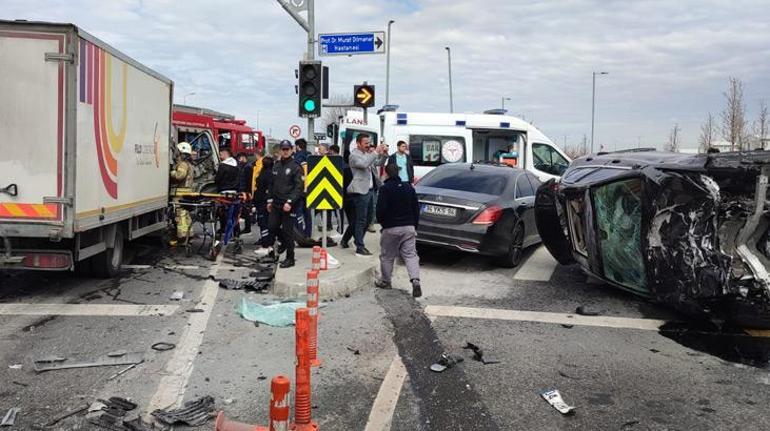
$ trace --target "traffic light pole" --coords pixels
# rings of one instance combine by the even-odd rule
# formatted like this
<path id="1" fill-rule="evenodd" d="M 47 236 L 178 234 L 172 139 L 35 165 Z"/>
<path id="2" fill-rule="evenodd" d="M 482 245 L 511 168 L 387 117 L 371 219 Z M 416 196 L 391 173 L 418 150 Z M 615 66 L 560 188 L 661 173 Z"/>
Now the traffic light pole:
<path id="1" fill-rule="evenodd" d="M 308 11 L 308 17 L 307 22 L 308 26 L 307 31 L 307 40 L 308 44 L 307 51 L 307 60 L 314 60 L 315 42 L 315 27 L 314 0 L 307 0 Z M 314 137 L 315 133 L 314 124 L 314 118 L 310 117 L 308 120 L 308 137 Z"/>

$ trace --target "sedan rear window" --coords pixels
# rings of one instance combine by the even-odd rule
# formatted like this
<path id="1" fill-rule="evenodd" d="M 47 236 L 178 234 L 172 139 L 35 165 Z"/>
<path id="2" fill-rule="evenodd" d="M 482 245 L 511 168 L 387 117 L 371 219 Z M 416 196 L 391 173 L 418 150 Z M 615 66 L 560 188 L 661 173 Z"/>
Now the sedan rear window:
<path id="1" fill-rule="evenodd" d="M 497 196 L 502 195 L 511 176 L 493 172 L 481 172 L 478 170 L 464 169 L 466 170 L 454 169 L 436 169 L 420 181 L 421 186 L 431 187 L 475 193 L 495 195 Z"/>

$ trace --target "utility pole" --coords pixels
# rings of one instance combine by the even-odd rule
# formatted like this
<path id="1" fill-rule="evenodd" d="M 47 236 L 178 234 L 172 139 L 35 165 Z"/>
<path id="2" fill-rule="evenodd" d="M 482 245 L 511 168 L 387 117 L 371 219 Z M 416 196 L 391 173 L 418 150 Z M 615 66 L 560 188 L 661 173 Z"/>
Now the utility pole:
<path id="1" fill-rule="evenodd" d="M 451 50 L 449 46 L 445 47 L 448 57 L 449 84 L 450 107 L 450 113 L 453 113 L 453 97 L 452 78 L 451 55 Z"/>
<path id="2" fill-rule="evenodd" d="M 591 129 L 591 152 L 593 155 L 594 149 L 594 138 L 595 116 L 595 98 L 596 76 L 599 75 L 607 75 L 609 72 L 598 72 L 592 71 L 592 106 Z"/>
<path id="3" fill-rule="evenodd" d="M 505 110 L 505 101 L 511 101 L 511 99 L 512 98 L 508 97 L 501 96 L 501 109 L 504 110 Z"/>
<path id="4" fill-rule="evenodd" d="M 314 60 L 315 55 L 314 54 L 315 33 L 314 26 L 314 0 L 307 0 L 308 3 L 307 8 L 308 18 L 307 22 L 308 26 L 308 35 L 307 60 Z M 314 122 L 314 118 L 310 117 L 308 120 L 308 137 L 313 137 L 315 133 Z M 325 235 L 324 237 L 324 248 L 325 246 Z"/>
<path id="5" fill-rule="evenodd" d="M 390 77 L 390 67 L 391 33 L 391 27 L 395 20 L 391 20 L 388 22 L 387 33 L 386 61 L 386 86 L 385 101 L 385 105 L 389 105 L 389 99 Z"/>

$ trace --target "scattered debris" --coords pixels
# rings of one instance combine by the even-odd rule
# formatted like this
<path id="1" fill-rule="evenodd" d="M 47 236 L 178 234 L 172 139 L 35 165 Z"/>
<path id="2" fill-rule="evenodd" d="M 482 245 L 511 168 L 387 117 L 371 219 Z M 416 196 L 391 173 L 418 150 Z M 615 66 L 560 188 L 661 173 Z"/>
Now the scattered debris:
<path id="1" fill-rule="evenodd" d="M 630 420 L 624 423 L 623 426 L 624 427 L 631 427 L 640 423 L 640 420 L 633 419 L 635 420 Z"/>
<path id="2" fill-rule="evenodd" d="M 159 342 L 152 345 L 151 348 L 152 349 L 156 351 L 168 351 L 173 349 L 177 346 L 175 344 L 167 342 Z"/>
<path id="3" fill-rule="evenodd" d="M 483 358 L 484 353 L 482 349 L 475 345 L 469 342 L 466 342 L 466 346 L 462 348 L 468 350 L 473 350 L 473 359 L 485 365 L 496 364 L 500 363 L 500 361 L 488 361 Z"/>
<path id="4" fill-rule="evenodd" d="M 557 373 L 561 376 L 566 378 L 578 380 L 578 378 L 571 376 L 561 371 L 560 371 Z"/>
<path id="5" fill-rule="evenodd" d="M 455 365 L 464 361 L 464 358 L 457 356 L 445 353 L 443 353 L 438 361 L 430 366 L 431 371 L 438 372 L 442 372 L 446 370 L 455 366 Z"/>
<path id="6" fill-rule="evenodd" d="M 85 411 L 89 410 L 89 406 L 88 403 L 74 409 L 68 411 L 57 416 L 43 426 L 47 427 L 51 427 L 63 420 Z"/>
<path id="7" fill-rule="evenodd" d="M 348 351 L 352 352 L 355 355 L 360 355 L 360 351 L 358 349 L 354 349 L 350 347 L 346 347 Z"/>
<path id="8" fill-rule="evenodd" d="M 132 364 L 122 370 L 110 376 L 107 380 L 111 380 L 118 377 L 123 374 L 130 370 L 138 365 L 139 364 Z"/>
<path id="9" fill-rule="evenodd" d="M 271 326 L 282 327 L 293 325 L 295 317 L 295 310 L 307 306 L 302 302 L 288 302 L 278 303 L 258 304 L 250 301 L 243 297 L 238 307 L 238 311 L 241 317 L 249 321 L 263 323 Z"/>
<path id="10" fill-rule="evenodd" d="M 94 401 L 88 408 L 88 413 L 94 413 L 92 412 L 102 411 L 106 406 L 107 405 L 100 401 Z"/>
<path id="11" fill-rule="evenodd" d="M 102 411 L 101 415 L 95 418 L 89 420 L 89 423 L 111 431 L 129 431 L 138 430 L 142 431 L 150 429 L 139 418 L 131 420 L 125 419 L 129 412 L 134 410 L 138 407 L 137 404 L 127 399 L 119 397 L 111 397 L 107 400 L 98 399 L 88 410 L 89 412 Z M 142 424 L 141 428 L 134 427 L 134 424 Z M 94 409 L 97 407 L 102 407 L 99 409 Z"/>
<path id="12" fill-rule="evenodd" d="M 273 279 L 272 278 L 266 281 L 247 281 L 241 280 L 223 279 L 219 281 L 219 286 L 226 289 L 233 290 L 249 290 L 258 292 L 262 292 L 269 289 L 271 283 L 268 281 Z"/>
<path id="13" fill-rule="evenodd" d="M 167 426 L 171 426 L 179 424 L 184 424 L 190 426 L 199 426 L 207 422 L 214 414 L 214 398 L 210 396 L 206 396 L 199 399 L 185 403 L 184 407 L 174 410 L 155 410 L 150 414 Z"/>
<path id="14" fill-rule="evenodd" d="M 26 387 L 30 386 L 28 384 L 16 381 L 12 381 L 12 384 L 18 385 L 19 386 Z"/>
<path id="15" fill-rule="evenodd" d="M 169 299 L 172 300 L 179 301 L 183 299 L 184 297 L 184 292 L 182 291 L 176 291 L 174 292 L 173 292 Z"/>
<path id="16" fill-rule="evenodd" d="M 138 364 L 144 361 L 143 356 L 141 352 L 132 352 L 120 357 L 103 356 L 90 361 L 72 362 L 67 362 L 67 359 L 55 362 L 51 362 L 45 359 L 34 361 L 34 368 L 37 373 L 46 371 L 68 369 L 123 365 Z"/>
<path id="17" fill-rule="evenodd" d="M 9 366 L 9 369 L 22 369 L 22 364 L 13 364 Z"/>
<path id="18" fill-rule="evenodd" d="M 9 409 L 3 418 L 0 422 L 0 426 L 13 426 L 15 422 L 16 417 L 19 411 L 19 408 L 14 407 Z"/>
<path id="19" fill-rule="evenodd" d="M 600 315 L 600 312 L 591 309 L 581 305 L 577 307 L 575 313 L 579 315 L 586 316 L 596 316 Z"/>
<path id="20" fill-rule="evenodd" d="M 569 405 L 564 402 L 558 390 L 554 389 L 541 393 L 541 395 L 545 400 L 562 414 L 567 415 L 573 413 L 575 407 Z"/>

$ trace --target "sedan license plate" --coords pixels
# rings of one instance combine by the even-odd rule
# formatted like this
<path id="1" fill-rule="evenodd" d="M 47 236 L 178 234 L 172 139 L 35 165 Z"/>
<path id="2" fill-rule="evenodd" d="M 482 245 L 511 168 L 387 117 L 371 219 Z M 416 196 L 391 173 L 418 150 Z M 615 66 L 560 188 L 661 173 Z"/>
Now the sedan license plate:
<path id="1" fill-rule="evenodd" d="M 426 214 L 441 216 L 446 217 L 456 217 L 457 213 L 457 208 L 429 205 L 425 204 L 422 208 L 422 212 Z"/>

